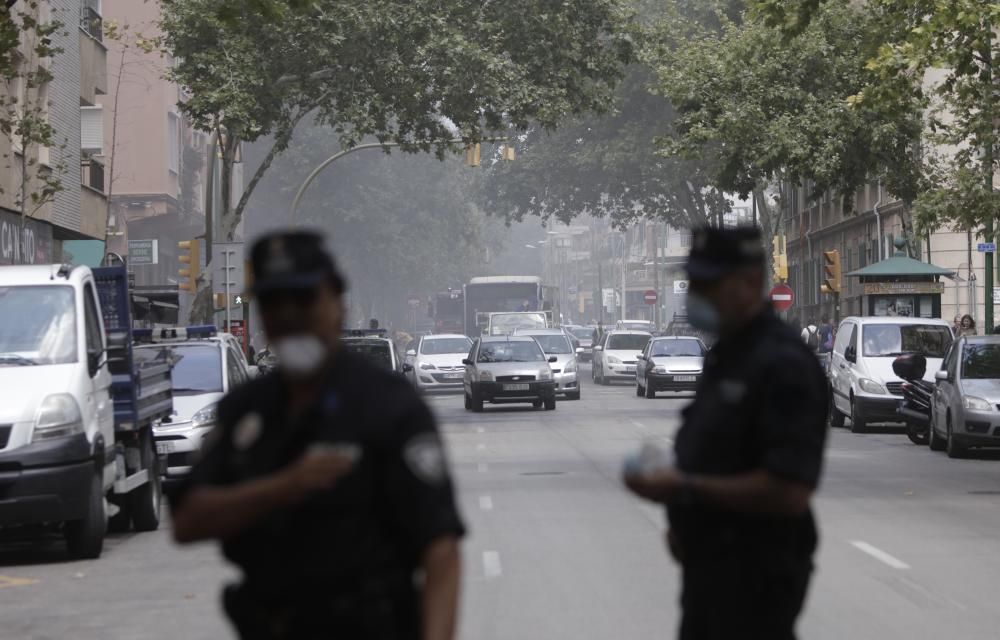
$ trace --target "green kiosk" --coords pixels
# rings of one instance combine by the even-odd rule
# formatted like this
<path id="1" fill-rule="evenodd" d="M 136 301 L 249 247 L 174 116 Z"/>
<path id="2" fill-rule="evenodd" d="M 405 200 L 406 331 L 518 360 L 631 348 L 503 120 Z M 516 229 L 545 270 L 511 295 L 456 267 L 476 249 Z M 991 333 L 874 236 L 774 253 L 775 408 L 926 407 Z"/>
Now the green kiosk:
<path id="1" fill-rule="evenodd" d="M 862 286 L 862 314 L 868 316 L 893 316 L 931 318 L 941 318 L 941 297 L 944 292 L 944 284 L 939 278 L 953 276 L 954 272 L 908 257 L 905 252 L 905 240 L 899 237 L 895 241 L 896 253 L 891 257 L 845 275 L 859 278 Z"/>

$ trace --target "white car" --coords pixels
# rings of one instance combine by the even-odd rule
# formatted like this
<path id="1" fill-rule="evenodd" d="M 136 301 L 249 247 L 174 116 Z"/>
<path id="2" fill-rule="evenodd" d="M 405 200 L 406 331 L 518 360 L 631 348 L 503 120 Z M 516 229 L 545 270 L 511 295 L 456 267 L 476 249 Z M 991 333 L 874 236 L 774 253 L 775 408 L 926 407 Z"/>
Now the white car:
<path id="1" fill-rule="evenodd" d="M 637 354 L 644 350 L 647 344 L 652 337 L 651 333 L 642 331 L 614 330 L 606 333 L 594 348 L 592 375 L 595 383 L 607 385 L 616 380 L 634 382 L 636 374 Z"/>
<path id="2" fill-rule="evenodd" d="M 213 330 L 184 337 L 138 346 L 133 350 L 136 361 L 163 360 L 172 363 L 171 377 L 173 385 L 174 411 L 169 421 L 164 421 L 153 429 L 157 452 L 166 459 L 166 478 L 177 478 L 188 474 L 201 449 L 204 437 L 215 427 L 217 404 L 230 389 L 246 381 L 255 374 L 256 368 L 249 367 L 238 340 L 230 334 L 216 334 Z"/>
<path id="3" fill-rule="evenodd" d="M 925 379 L 932 381 L 954 339 L 949 323 L 941 319 L 894 317 L 850 317 L 842 321 L 839 327 L 830 360 L 829 373 L 833 398 L 831 421 L 832 426 L 843 426 L 845 418 L 850 418 L 852 432 L 862 432 L 867 424 L 881 422 L 901 422 L 896 410 L 903 394 L 903 381 L 893 372 L 892 365 L 896 357 L 906 354 L 920 354 L 928 358 Z"/>
<path id="4" fill-rule="evenodd" d="M 455 390 L 463 390 L 465 367 L 462 361 L 467 358 L 472 346 L 472 339 L 460 334 L 433 334 L 421 337 L 406 353 L 406 359 L 412 369 L 407 373 L 413 383 L 420 392 Z"/>
<path id="5" fill-rule="evenodd" d="M 638 397 L 654 398 L 657 391 L 672 392 L 694 392 L 702 375 L 704 358 L 708 350 L 702 341 L 695 337 L 671 336 L 669 337 L 657 337 L 650 340 L 643 352 L 639 354 L 636 376 L 636 392 Z"/>
<path id="6" fill-rule="evenodd" d="M 556 393 L 570 400 L 580 400 L 581 394 L 578 373 L 578 364 L 576 351 L 570 339 L 562 329 L 538 329 L 534 330 L 516 330 L 514 335 L 533 337 L 539 344 L 546 355 L 557 359 L 551 364 L 554 380 L 556 384 Z"/>

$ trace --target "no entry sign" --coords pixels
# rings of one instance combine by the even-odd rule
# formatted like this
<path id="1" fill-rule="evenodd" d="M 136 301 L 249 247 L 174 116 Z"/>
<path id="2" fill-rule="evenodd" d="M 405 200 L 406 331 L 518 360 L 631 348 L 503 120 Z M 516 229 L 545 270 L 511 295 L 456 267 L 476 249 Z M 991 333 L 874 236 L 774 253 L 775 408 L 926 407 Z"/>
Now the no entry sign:
<path id="1" fill-rule="evenodd" d="M 648 290 L 644 292 L 644 299 L 645 303 L 649 305 L 653 305 L 657 303 L 658 297 L 658 293 L 654 290 Z"/>
<path id="2" fill-rule="evenodd" d="M 792 307 L 794 303 L 794 290 L 785 284 L 779 284 L 772 289 L 769 296 L 773 306 L 779 312 L 785 311 Z"/>

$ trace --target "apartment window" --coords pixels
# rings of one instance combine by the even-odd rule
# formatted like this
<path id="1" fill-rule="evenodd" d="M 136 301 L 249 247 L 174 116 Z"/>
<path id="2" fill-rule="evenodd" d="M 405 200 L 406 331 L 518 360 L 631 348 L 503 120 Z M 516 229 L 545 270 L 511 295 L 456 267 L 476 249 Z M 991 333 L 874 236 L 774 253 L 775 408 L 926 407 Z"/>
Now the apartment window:
<path id="1" fill-rule="evenodd" d="M 169 148 L 168 167 L 170 171 L 176 174 L 179 173 L 180 139 L 180 124 L 178 115 L 172 112 L 168 113 L 168 144 Z"/>
<path id="2" fill-rule="evenodd" d="M 104 128 L 104 116 L 102 106 L 80 106 L 81 132 L 81 150 L 92 155 L 103 155 Z"/>

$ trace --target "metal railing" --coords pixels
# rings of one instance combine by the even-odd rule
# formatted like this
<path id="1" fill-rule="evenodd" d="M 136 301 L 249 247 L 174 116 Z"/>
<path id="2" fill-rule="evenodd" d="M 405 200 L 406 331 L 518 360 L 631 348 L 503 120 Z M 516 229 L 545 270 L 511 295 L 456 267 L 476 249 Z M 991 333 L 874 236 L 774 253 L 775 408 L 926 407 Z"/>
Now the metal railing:
<path id="1" fill-rule="evenodd" d="M 103 42 L 103 19 L 96 7 L 96 3 L 92 1 L 85 1 L 81 8 L 80 27 L 82 30 L 98 41 Z"/>
<path id="2" fill-rule="evenodd" d="M 94 158 L 88 158 L 81 161 L 81 183 L 86 186 L 103 193 L 105 188 L 105 174 L 104 165 Z"/>

